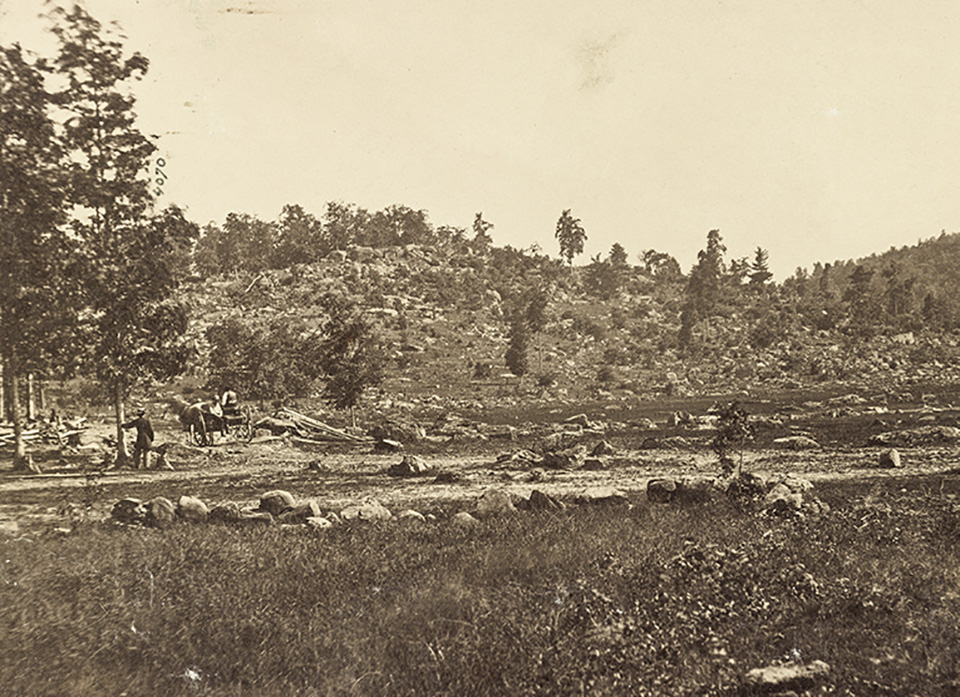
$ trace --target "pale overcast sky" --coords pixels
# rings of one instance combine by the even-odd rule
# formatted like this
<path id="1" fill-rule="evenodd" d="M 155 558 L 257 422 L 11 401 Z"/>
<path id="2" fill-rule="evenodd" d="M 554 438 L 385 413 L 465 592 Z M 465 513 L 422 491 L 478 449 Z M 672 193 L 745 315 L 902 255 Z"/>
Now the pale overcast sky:
<path id="1" fill-rule="evenodd" d="M 900 0 L 483 0 L 142 0 L 87 0 L 86 7 L 100 22 L 118 21 L 128 37 L 127 46 L 151 59 L 150 73 L 136 89 L 142 130 L 156 135 L 170 175 L 163 200 L 182 204 L 196 222 L 221 221 L 232 210 L 275 220 L 284 204 L 295 203 L 320 216 L 327 201 L 340 200 L 374 210 L 396 203 L 427 210 L 433 223 L 469 227 L 478 210 L 492 223 L 495 243 L 524 247 L 535 243 L 555 255 L 554 223 L 566 207 L 581 219 L 589 237 L 582 261 L 619 241 L 632 257 L 647 247 L 668 251 L 688 270 L 711 228 L 720 228 L 731 257 L 751 256 L 757 245 L 767 249 L 778 279 L 814 262 L 863 256 L 960 228 L 960 3 L 950 0 L 905 3 Z M 38 2 L 0 0 L 0 39 L 50 54 L 39 33 Z"/>

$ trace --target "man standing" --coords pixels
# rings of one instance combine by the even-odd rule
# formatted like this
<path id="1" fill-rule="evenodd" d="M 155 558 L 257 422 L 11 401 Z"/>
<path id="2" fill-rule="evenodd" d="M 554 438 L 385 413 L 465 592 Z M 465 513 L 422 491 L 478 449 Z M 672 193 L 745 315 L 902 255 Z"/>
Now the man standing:
<path id="1" fill-rule="evenodd" d="M 148 468 L 148 460 L 154 435 L 151 423 L 145 416 L 145 410 L 141 408 L 137 410 L 137 418 L 121 426 L 124 429 L 136 428 L 137 433 L 133 455 L 135 468 Z"/>

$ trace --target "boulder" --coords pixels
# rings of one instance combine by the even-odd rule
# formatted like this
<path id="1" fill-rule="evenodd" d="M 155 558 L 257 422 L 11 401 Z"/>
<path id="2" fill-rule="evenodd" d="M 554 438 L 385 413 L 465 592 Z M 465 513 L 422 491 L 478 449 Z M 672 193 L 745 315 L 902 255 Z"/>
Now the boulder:
<path id="1" fill-rule="evenodd" d="M 409 477 L 422 476 L 431 474 L 432 469 L 421 457 L 414 455 L 405 455 L 401 461 L 389 467 L 387 471 L 388 475 L 396 477 Z"/>
<path id="2" fill-rule="evenodd" d="M 590 456 L 597 457 L 607 455 L 611 455 L 616 452 L 615 448 L 606 440 L 600 440 L 590 452 Z"/>
<path id="3" fill-rule="evenodd" d="M 283 512 L 277 518 L 278 522 L 282 524 L 305 524 L 308 518 L 315 517 L 321 517 L 322 513 L 320 506 L 314 501 L 310 501 Z"/>
<path id="4" fill-rule="evenodd" d="M 624 492 L 614 487 L 597 487 L 583 491 L 575 497 L 575 501 L 579 504 L 610 505 L 630 505 L 629 500 Z"/>
<path id="5" fill-rule="evenodd" d="M 147 526 L 158 528 L 164 528 L 168 527 L 174 523 L 177 517 L 177 509 L 173 502 L 164 497 L 156 497 L 148 501 L 144 506 L 145 512 L 144 521 Z"/>
<path id="6" fill-rule="evenodd" d="M 451 519 L 452 524 L 462 528 L 471 529 L 480 525 L 480 521 L 468 512 L 462 511 L 454 515 Z"/>
<path id="7" fill-rule="evenodd" d="M 882 451 L 879 456 L 878 466 L 882 468 L 899 468 L 901 465 L 901 459 L 899 451 L 892 448 L 887 450 Z"/>
<path id="8" fill-rule="evenodd" d="M 793 492 L 783 483 L 777 483 L 766 494 L 763 501 L 763 508 L 772 512 L 779 513 L 787 513 L 799 511 L 803 503 L 803 498 L 802 494 Z"/>
<path id="9" fill-rule="evenodd" d="M 642 449 L 656 449 L 660 447 L 660 441 L 655 437 L 651 436 L 646 438 L 640 443 L 639 447 Z"/>
<path id="10" fill-rule="evenodd" d="M 566 449 L 547 452 L 543 455 L 542 466 L 555 469 L 565 469 L 570 470 L 582 467 L 586 459 L 586 447 L 581 445 Z"/>
<path id="11" fill-rule="evenodd" d="M 340 516 L 344 521 L 358 520 L 359 521 L 382 521 L 392 518 L 392 513 L 378 501 L 369 497 L 358 504 L 346 507 L 341 511 Z"/>
<path id="12" fill-rule="evenodd" d="M 820 444 L 816 441 L 806 436 L 797 435 L 774 439 L 773 444 L 778 447 L 796 450 L 804 450 L 817 449 L 821 448 Z"/>
<path id="13" fill-rule="evenodd" d="M 563 423 L 568 424 L 578 425 L 582 428 L 586 429 L 594 427 L 594 424 L 590 421 L 586 415 L 581 413 L 570 417 L 564 420 Z"/>
<path id="14" fill-rule="evenodd" d="M 509 494 L 502 490 L 494 488 L 485 491 L 477 501 L 476 516 L 482 519 L 496 517 L 516 513 L 517 511 Z"/>
<path id="15" fill-rule="evenodd" d="M 602 471 L 608 469 L 608 465 L 606 461 L 600 458 L 594 457 L 589 457 L 584 460 L 583 469 L 589 471 Z"/>
<path id="16" fill-rule="evenodd" d="M 236 522 L 240 520 L 242 516 L 239 504 L 233 502 L 226 502 L 215 505 L 208 514 L 208 520 L 213 520 L 221 522 Z"/>
<path id="17" fill-rule="evenodd" d="M 773 665 L 749 671 L 744 678 L 744 687 L 751 693 L 769 694 L 804 691 L 813 688 L 820 682 L 824 680 L 830 671 L 830 666 L 822 661 L 816 660 L 809 663 L 801 664 L 793 662 L 781 665 Z"/>
<path id="18" fill-rule="evenodd" d="M 426 517 L 417 511 L 411 509 L 407 509 L 397 514 L 397 519 L 402 522 L 415 522 L 426 523 Z"/>
<path id="19" fill-rule="evenodd" d="M 538 490 L 533 490 L 526 502 L 526 509 L 536 511 L 552 511 L 557 512 L 565 510 L 566 507 L 564 503 L 549 495 Z"/>
<path id="20" fill-rule="evenodd" d="M 145 511 L 140 499 L 132 498 L 125 498 L 116 502 L 111 512 L 111 517 L 121 522 L 131 524 L 144 523 Z"/>
<path id="21" fill-rule="evenodd" d="M 286 491 L 282 490 L 271 490 L 261 495 L 260 500 L 259 510 L 268 512 L 273 516 L 278 516 L 285 511 L 295 508 L 296 503 L 293 495 Z"/>
<path id="22" fill-rule="evenodd" d="M 648 501 L 655 503 L 668 503 L 674 501 L 678 494 L 679 485 L 677 481 L 672 479 L 651 479 L 647 485 L 646 492 Z"/>
<path id="23" fill-rule="evenodd" d="M 180 517 L 190 521 L 199 522 L 206 520 L 209 513 L 208 507 L 199 498 L 184 495 L 179 498 L 177 506 L 177 515 Z"/>

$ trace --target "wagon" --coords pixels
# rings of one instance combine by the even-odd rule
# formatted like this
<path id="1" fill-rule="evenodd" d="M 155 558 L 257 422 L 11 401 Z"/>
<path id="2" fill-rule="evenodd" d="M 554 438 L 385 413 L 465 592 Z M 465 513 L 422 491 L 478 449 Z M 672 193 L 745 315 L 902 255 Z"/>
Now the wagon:
<path id="1" fill-rule="evenodd" d="M 233 409 L 216 411 L 208 409 L 202 410 L 201 417 L 203 422 L 201 427 L 193 431 L 193 439 L 196 444 L 201 446 L 213 444 L 213 434 L 218 432 L 223 436 L 233 433 L 238 440 L 249 442 L 253 435 L 252 410 L 246 405 Z"/>

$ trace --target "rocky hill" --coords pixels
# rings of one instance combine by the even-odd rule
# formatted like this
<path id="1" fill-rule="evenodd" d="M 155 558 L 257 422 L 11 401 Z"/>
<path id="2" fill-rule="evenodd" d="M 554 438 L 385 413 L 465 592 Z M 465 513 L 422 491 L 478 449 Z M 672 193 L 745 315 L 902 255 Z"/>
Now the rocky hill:
<path id="1" fill-rule="evenodd" d="M 755 303 L 733 304 L 703 325 L 704 345 L 694 354 L 680 349 L 676 343 L 685 279 L 657 280 L 630 265 L 624 270 L 619 292 L 604 300 L 585 292 L 587 267 L 565 267 L 544 256 L 503 248 L 484 253 L 433 246 L 408 245 L 380 248 L 353 246 L 311 264 L 298 264 L 285 269 L 191 281 L 186 289 L 196 356 L 187 382 L 198 387 L 205 382 L 205 328 L 234 316 L 255 324 L 285 318 L 319 323 L 323 312 L 317 301 L 326 293 L 336 293 L 356 304 L 375 327 L 389 357 L 384 385 L 366 398 L 366 407 L 375 411 L 521 408 L 562 409 L 587 402 L 625 406 L 642 404 L 661 396 L 741 394 L 759 398 L 765 393 L 787 389 L 835 393 L 855 391 L 894 398 L 906 392 L 922 392 L 927 383 L 960 383 L 960 337 L 954 332 L 888 332 L 854 340 L 836 328 L 821 329 L 796 321 L 769 340 L 756 341 L 756 328 L 771 315 Z M 533 337 L 529 353 L 530 373 L 521 379 L 510 374 L 505 364 L 510 312 L 532 288 L 548 292 L 547 325 Z M 783 316 L 791 314 L 784 294 L 777 289 L 768 304 Z"/>

